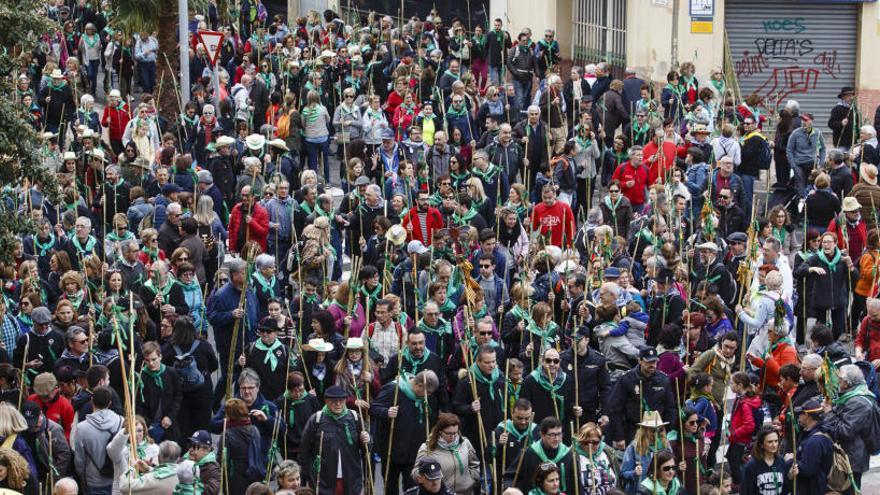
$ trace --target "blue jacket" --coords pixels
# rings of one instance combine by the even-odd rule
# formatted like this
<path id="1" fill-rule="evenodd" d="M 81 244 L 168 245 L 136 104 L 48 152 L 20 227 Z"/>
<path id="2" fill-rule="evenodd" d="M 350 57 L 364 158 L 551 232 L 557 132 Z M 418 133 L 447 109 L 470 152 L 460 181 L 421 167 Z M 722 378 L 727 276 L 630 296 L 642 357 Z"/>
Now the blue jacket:
<path id="1" fill-rule="evenodd" d="M 717 414 L 711 401 L 704 397 L 700 397 L 695 400 L 691 399 L 686 400 L 686 405 L 694 409 L 697 413 L 701 421 L 704 420 L 708 421 L 707 432 L 717 432 L 718 421 Z"/>
<path id="2" fill-rule="evenodd" d="M 233 310 L 238 308 L 241 292 L 234 287 L 232 283 L 228 283 L 215 292 L 207 301 L 207 319 L 214 329 L 218 351 L 221 356 L 227 356 L 235 320 L 232 315 Z M 256 339 L 256 331 L 258 320 L 258 301 L 252 287 L 248 287 L 245 304 L 246 317 L 241 320 L 246 328 L 239 328 L 240 332 L 244 331 L 245 340 L 248 344 Z M 236 339 L 236 355 L 241 353 L 241 339 Z"/>
<path id="3" fill-rule="evenodd" d="M 734 198 L 734 203 L 738 206 L 743 206 L 746 200 L 744 190 L 743 183 L 741 177 L 734 172 L 729 179 L 729 186 Z M 712 176 L 712 185 L 711 185 L 713 200 L 717 199 L 717 196 L 720 191 L 718 187 L 718 175 L 720 171 L 716 169 Z"/>
<path id="4" fill-rule="evenodd" d="M 456 127 L 461 131 L 463 143 L 470 143 L 471 139 L 476 139 L 476 137 L 472 135 L 472 130 L 477 129 L 472 119 L 469 110 L 459 116 L 453 115 L 447 112 L 445 116 L 449 130 L 449 134 L 452 135 L 452 128 Z"/>
<path id="5" fill-rule="evenodd" d="M 832 464 L 833 445 L 830 437 L 824 432 L 822 422 L 809 431 L 801 431 L 798 439 L 796 459 L 798 466 L 799 473 L 797 477 L 798 494 L 811 495 L 825 495 L 827 486 L 827 476 Z"/>

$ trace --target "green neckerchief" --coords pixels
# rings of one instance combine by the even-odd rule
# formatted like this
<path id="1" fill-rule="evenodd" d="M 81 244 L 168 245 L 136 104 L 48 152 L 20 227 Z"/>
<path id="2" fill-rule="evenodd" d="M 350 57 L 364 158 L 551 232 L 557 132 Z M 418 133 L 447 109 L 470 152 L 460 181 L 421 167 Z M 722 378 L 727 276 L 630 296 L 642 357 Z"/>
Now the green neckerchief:
<path id="1" fill-rule="evenodd" d="M 570 452 L 571 448 L 563 444 L 559 445 L 556 457 L 552 459 L 549 458 L 543 448 L 541 440 L 534 441 L 529 448 L 536 454 L 543 463 L 552 462 L 559 467 L 560 471 L 561 492 L 566 492 L 566 479 L 565 466 L 562 461 L 566 455 Z"/>
<path id="2" fill-rule="evenodd" d="M 542 345 L 547 345 L 555 343 L 558 338 L 557 332 L 558 330 L 558 325 L 556 322 L 552 321 L 548 324 L 546 328 L 542 328 L 537 325 L 537 323 L 532 320 L 528 324 L 527 328 L 530 333 L 541 338 Z"/>
<path id="3" fill-rule="evenodd" d="M 286 408 L 288 408 L 288 427 L 293 427 L 295 424 L 295 406 L 304 403 L 306 399 L 305 395 L 299 399 L 292 399 L 290 395 L 289 391 L 285 391 L 283 395 L 286 402 Z"/>
<path id="4" fill-rule="evenodd" d="M 414 375 L 403 373 L 397 380 L 399 389 L 409 399 L 413 401 L 415 406 L 419 413 L 418 416 L 418 420 L 420 424 L 424 423 L 425 417 L 426 414 L 430 415 L 430 406 L 424 398 L 417 397 L 408 379 Z"/>
<path id="5" fill-rule="evenodd" d="M 522 308 L 517 304 L 509 311 L 512 315 L 520 320 L 525 321 L 527 327 L 533 324 L 533 321 L 526 308 Z"/>
<path id="6" fill-rule="evenodd" d="M 460 188 L 461 183 L 470 178 L 471 174 L 469 171 L 465 171 L 461 174 L 450 171 L 449 175 L 453 182 L 453 184 L 456 189 Z"/>
<path id="7" fill-rule="evenodd" d="M 33 322 L 31 316 L 31 315 L 24 313 L 20 313 L 18 317 L 19 320 L 27 326 L 29 327 L 33 327 Z"/>
<path id="8" fill-rule="evenodd" d="M 726 84 L 724 80 L 719 80 L 711 79 L 710 81 L 712 85 L 718 92 L 721 96 L 723 99 L 725 91 L 726 85 Z"/>
<path id="9" fill-rule="evenodd" d="M 255 271 L 252 276 L 252 279 L 257 282 L 263 292 L 270 295 L 274 294 L 277 281 L 276 277 L 272 277 L 271 281 L 267 280 L 259 271 Z"/>
<path id="10" fill-rule="evenodd" d="M 438 441 L 437 447 L 442 450 L 445 450 L 451 453 L 455 459 L 456 463 L 458 467 L 459 474 L 464 474 L 465 470 L 465 466 L 463 461 L 459 452 L 459 448 L 462 442 L 461 436 L 459 435 L 455 442 L 449 444 L 445 446 L 441 446 Z"/>
<path id="11" fill-rule="evenodd" d="M 130 231 L 126 230 L 125 233 L 121 236 L 118 235 L 115 230 L 114 230 L 107 234 L 106 239 L 112 242 L 120 242 L 126 240 L 131 240 L 135 239 L 134 234 Z"/>
<path id="12" fill-rule="evenodd" d="M 311 215 L 313 212 L 313 207 L 311 206 L 304 200 L 304 201 L 300 203 L 299 207 L 305 211 L 307 215 Z"/>
<path id="13" fill-rule="evenodd" d="M 369 117 L 376 120 L 384 120 L 385 118 L 383 113 L 381 109 L 374 112 L 372 109 L 373 108 L 370 108 L 366 109 L 365 114 Z"/>
<path id="14" fill-rule="evenodd" d="M 826 256 L 823 250 L 820 249 L 817 254 L 818 259 L 822 262 L 828 267 L 830 272 L 835 271 L 836 267 L 842 256 L 841 250 L 835 246 L 835 253 L 833 258 L 829 261 Z"/>
<path id="15" fill-rule="evenodd" d="M 97 112 L 93 110 L 87 110 L 83 108 L 78 108 L 77 113 L 83 117 L 83 120 L 84 124 L 88 125 L 91 120 L 91 116 Z"/>
<path id="16" fill-rule="evenodd" d="M 524 217 L 527 210 L 523 203 L 514 204 L 509 201 L 504 204 L 504 208 L 511 209 L 515 210 L 520 219 Z"/>
<path id="17" fill-rule="evenodd" d="M 78 254 L 82 256 L 88 255 L 93 253 L 97 241 L 95 237 L 89 234 L 84 247 L 77 237 L 73 236 L 71 240 L 72 243 L 76 249 Z"/>
<path id="18" fill-rule="evenodd" d="M 611 212 L 612 216 L 616 217 L 616 210 L 622 200 L 623 196 L 621 193 L 614 204 L 611 203 L 610 195 L 604 198 L 604 202 L 606 206 Z"/>
<path id="19" fill-rule="evenodd" d="M 79 289 L 76 293 L 72 295 L 68 293 L 64 294 L 66 300 L 68 300 L 74 307 L 77 312 L 85 297 L 85 293 L 84 289 Z"/>
<path id="20" fill-rule="evenodd" d="M 402 109 L 405 115 L 412 116 L 416 115 L 415 114 L 414 109 L 415 109 L 415 105 L 414 104 L 406 105 L 405 103 L 401 103 L 398 108 Z"/>
<path id="21" fill-rule="evenodd" d="M 333 420 L 338 422 L 344 418 L 348 415 L 349 411 L 347 407 L 343 407 L 343 411 L 337 415 L 335 414 L 325 405 L 322 410 L 322 415 L 326 416 Z M 350 446 L 354 444 L 353 439 L 348 423 L 343 423 L 346 439 L 346 443 Z"/>
<path id="22" fill-rule="evenodd" d="M 502 50 L 504 50 L 503 44 L 504 32 L 503 30 L 497 29 L 498 30 L 494 30 L 491 32 L 495 35 L 497 43 L 501 44 L 502 46 Z"/>
<path id="23" fill-rule="evenodd" d="M 778 340 L 774 343 L 770 344 L 763 354 L 762 359 L 766 358 L 766 356 L 771 355 L 778 347 L 784 343 L 791 345 L 791 341 L 786 337 L 785 337 Z"/>
<path id="24" fill-rule="evenodd" d="M 789 232 L 783 227 L 779 228 L 775 227 L 772 227 L 772 237 L 774 237 L 784 244 L 786 238 Z"/>
<path id="25" fill-rule="evenodd" d="M 311 90 L 317 92 L 319 96 L 323 96 L 323 88 L 320 86 L 317 87 L 312 84 L 312 81 L 307 81 L 304 86 L 306 90 Z"/>
<path id="26" fill-rule="evenodd" d="M 485 183 L 490 183 L 496 181 L 496 174 L 500 175 L 501 169 L 502 168 L 491 163 L 489 163 L 487 169 L 483 171 L 476 167 L 471 170 L 471 173 L 475 176 L 479 178 Z"/>
<path id="27" fill-rule="evenodd" d="M 516 428 L 512 420 L 508 419 L 501 423 L 503 427 L 504 431 L 508 432 L 510 436 L 513 436 L 518 443 L 532 436 L 534 429 L 537 426 L 533 423 L 529 423 L 529 424 L 525 431 L 521 431 Z"/>
<path id="28" fill-rule="evenodd" d="M 632 142 L 636 142 L 646 135 L 647 131 L 651 128 L 647 121 L 641 126 L 635 123 L 632 127 L 633 133 L 633 137 Z"/>
<path id="29" fill-rule="evenodd" d="M 677 477 L 673 478 L 670 482 L 667 489 L 665 489 L 657 482 L 649 477 L 646 477 L 640 484 L 645 491 L 654 495 L 676 495 L 680 494 L 681 484 Z"/>
<path id="30" fill-rule="evenodd" d="M 301 114 L 304 121 L 308 123 L 312 123 L 316 122 L 319 116 L 319 110 L 317 106 L 307 106 L 301 110 Z"/>
<path id="31" fill-rule="evenodd" d="M 276 338 L 271 347 L 264 344 L 261 339 L 257 339 L 254 344 L 255 348 L 266 353 L 266 355 L 263 362 L 269 364 L 271 371 L 275 371 L 278 365 L 278 358 L 274 351 L 277 349 L 282 347 L 280 340 Z"/>
<path id="32" fill-rule="evenodd" d="M 444 71 L 444 75 L 448 75 L 452 77 L 455 81 L 460 80 L 460 74 L 456 74 L 447 69 L 448 70 Z"/>
<path id="33" fill-rule="evenodd" d="M 187 124 L 191 125 L 192 126 L 196 126 L 199 120 L 198 116 L 191 117 L 193 118 L 188 117 L 185 113 L 181 113 L 180 116 L 183 121 Z"/>
<path id="34" fill-rule="evenodd" d="M 684 90 L 682 93 L 689 91 L 691 89 L 697 90 L 697 87 L 695 83 L 695 76 L 691 76 L 689 77 L 682 75 L 680 77 L 682 82 L 684 86 Z"/>
<path id="35" fill-rule="evenodd" d="M 161 363 L 158 371 L 153 371 L 145 366 L 142 371 L 142 377 L 140 382 L 141 394 L 142 399 L 143 397 L 143 375 L 152 378 L 154 383 L 160 390 L 164 391 L 164 380 L 162 376 L 166 369 L 166 365 Z"/>
<path id="36" fill-rule="evenodd" d="M 447 111 L 447 116 L 459 118 L 465 116 L 467 113 L 467 109 L 463 103 L 459 105 L 458 109 L 453 103 Z"/>
<path id="37" fill-rule="evenodd" d="M 82 38 L 85 43 L 88 47 L 89 48 L 94 48 L 95 45 L 100 41 L 100 37 L 97 33 L 90 37 L 89 35 L 84 33 L 82 36 Z"/>
<path id="38" fill-rule="evenodd" d="M 488 386 L 490 399 L 491 401 L 495 402 L 495 385 L 500 378 L 500 372 L 497 367 L 494 368 L 490 376 L 487 378 L 480 368 L 474 362 L 470 368 L 472 375 L 477 382 Z M 503 404 L 499 403 L 499 407 L 503 407 Z"/>
<path id="39" fill-rule="evenodd" d="M 447 298 L 445 302 L 441 305 L 439 305 L 439 310 L 441 314 L 450 313 L 456 309 L 456 305 L 451 299 Z"/>
<path id="40" fill-rule="evenodd" d="M 360 287 L 358 292 L 362 294 L 366 297 L 368 307 L 375 307 L 376 303 L 377 303 L 381 296 L 382 284 L 378 284 L 371 292 L 364 284 Z"/>
<path id="41" fill-rule="evenodd" d="M 565 384 L 568 375 L 560 369 L 553 383 L 550 383 L 549 379 L 543 372 L 543 368 L 538 367 L 530 373 L 530 374 L 540 387 L 551 394 L 551 400 L 558 402 L 558 411 L 560 415 L 564 415 L 564 406 L 565 398 L 559 392 Z"/>
<path id="42" fill-rule="evenodd" d="M 851 399 L 855 397 L 862 396 L 870 398 L 873 403 L 874 396 L 868 388 L 866 384 L 860 384 L 850 389 L 835 399 L 831 400 L 833 405 L 843 405 Z"/>
<path id="43" fill-rule="evenodd" d="M 704 398 L 710 402 L 713 406 L 718 407 L 718 405 L 715 400 L 711 393 L 707 392 L 703 392 L 696 389 L 692 389 L 690 399 L 695 401 L 700 398 Z"/>
<path id="44" fill-rule="evenodd" d="M 198 283 L 198 281 L 194 278 L 191 282 L 185 283 L 179 280 L 174 281 L 181 287 L 183 292 L 187 293 L 188 292 L 197 292 L 195 291 L 201 292 L 201 288 Z"/>
<path id="45" fill-rule="evenodd" d="M 453 213 L 452 218 L 453 223 L 460 225 L 468 224 L 478 213 L 476 209 L 472 206 L 464 215 L 459 215 L 458 212 Z"/>
<path id="46" fill-rule="evenodd" d="M 49 240 L 45 243 L 41 243 L 38 236 L 34 236 L 33 239 L 35 250 L 39 252 L 38 257 L 43 257 L 47 255 L 55 246 L 56 239 L 53 233 L 51 231 L 49 234 Z"/>
<path id="47" fill-rule="evenodd" d="M 303 293 L 302 298 L 303 303 L 308 304 L 314 304 L 318 303 L 319 298 L 317 293 L 313 294 L 307 294 Z"/>
<path id="48" fill-rule="evenodd" d="M 320 217 L 324 217 L 328 219 L 328 220 L 332 220 L 333 212 L 332 208 L 331 211 L 327 212 L 323 210 L 318 202 L 316 202 L 316 204 L 314 208 L 314 212 Z"/>
<path id="49" fill-rule="evenodd" d="M 536 487 L 534 488 L 528 492 L 528 495 L 547 495 L 540 487 Z"/>
<path id="50" fill-rule="evenodd" d="M 431 351 L 425 347 L 422 357 L 418 359 L 414 358 L 410 352 L 408 347 L 404 347 L 402 354 L 402 358 L 412 366 L 412 372 L 415 373 L 417 372 L 419 367 L 427 362 Z"/>
<path id="51" fill-rule="evenodd" d="M 672 85 L 671 83 L 667 83 L 667 84 L 664 89 L 668 89 L 673 92 L 673 94 L 679 97 L 680 98 L 682 94 L 681 87 L 676 85 Z"/>
<path id="52" fill-rule="evenodd" d="M 146 288 L 155 294 L 161 294 L 163 298 L 167 296 L 175 284 L 173 279 L 166 278 L 166 282 L 164 286 L 160 288 L 156 287 L 154 279 L 152 277 L 144 283 L 144 287 Z"/>

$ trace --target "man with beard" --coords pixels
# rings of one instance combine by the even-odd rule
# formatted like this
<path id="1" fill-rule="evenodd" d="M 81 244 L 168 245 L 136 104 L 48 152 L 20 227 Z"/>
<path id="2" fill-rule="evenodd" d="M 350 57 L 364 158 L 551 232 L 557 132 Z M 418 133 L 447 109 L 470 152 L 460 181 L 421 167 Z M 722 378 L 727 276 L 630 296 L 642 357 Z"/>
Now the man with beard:
<path id="1" fill-rule="evenodd" d="M 516 463 L 508 467 L 504 473 L 505 484 L 519 489 L 526 494 L 533 485 L 533 474 L 541 464 L 549 462 L 556 464 L 560 471 L 560 493 L 568 493 L 569 488 L 574 489 L 575 483 L 574 478 L 575 474 L 570 446 L 563 444 L 563 423 L 558 419 L 551 416 L 540 422 L 540 439 L 528 445 L 522 452 Z"/>
<path id="2" fill-rule="evenodd" d="M 493 452 L 503 472 L 515 470 L 517 462 L 522 453 L 523 449 L 527 448 L 534 442 L 540 439 L 539 430 L 532 421 L 532 404 L 526 399 L 516 399 L 513 404 L 510 418 L 498 424 L 494 430 L 495 446 Z M 492 460 L 487 458 L 487 462 Z"/>
<path id="3" fill-rule="evenodd" d="M 418 374 L 425 370 L 432 370 L 438 378 L 440 386 L 438 393 L 438 399 L 442 405 L 446 403 L 446 388 L 445 361 L 436 352 L 432 352 L 426 345 L 426 333 L 418 327 L 407 332 L 405 346 L 400 355 L 391 357 L 386 367 L 380 371 L 380 378 L 384 384 L 403 374 L 414 375 Z M 433 302 L 429 301 L 425 306 L 425 311 L 430 313 Z"/>
<path id="4" fill-rule="evenodd" d="M 362 203 L 353 211 L 350 221 L 350 228 L 352 232 L 352 238 L 361 245 L 366 246 L 366 240 L 374 235 L 373 223 L 376 218 L 382 214 L 384 206 L 380 187 L 375 184 L 370 184 L 366 186 Z"/>
<path id="5" fill-rule="evenodd" d="M 485 148 L 489 158 L 489 162 L 504 168 L 507 173 L 508 180 L 512 180 L 516 178 L 522 167 L 523 153 L 522 146 L 513 139 L 513 129 L 509 123 L 500 124 L 498 134 L 489 145 Z"/>
<path id="6" fill-rule="evenodd" d="M 535 206 L 532 214 L 531 225 L 538 228 L 541 235 L 549 238 L 549 244 L 562 248 L 569 246 L 574 240 L 574 228 L 575 222 L 574 215 L 569 205 L 557 200 L 555 186 L 551 184 L 545 184 L 542 189 L 542 202 Z"/>
<path id="7" fill-rule="evenodd" d="M 402 220 L 401 224 L 407 231 L 409 239 L 419 241 L 426 246 L 430 246 L 435 232 L 443 227 L 443 220 L 439 210 L 429 205 L 429 194 L 427 190 L 419 190 L 416 202 L 416 208 L 410 209 Z"/>
<path id="8" fill-rule="evenodd" d="M 707 242 L 696 246 L 699 253 L 699 263 L 694 266 L 692 270 L 690 279 L 692 284 L 692 290 L 696 290 L 697 285 L 704 281 L 716 286 L 718 294 L 723 301 L 734 301 L 733 297 L 736 289 L 732 275 L 718 257 L 720 249 L 714 242 Z"/>

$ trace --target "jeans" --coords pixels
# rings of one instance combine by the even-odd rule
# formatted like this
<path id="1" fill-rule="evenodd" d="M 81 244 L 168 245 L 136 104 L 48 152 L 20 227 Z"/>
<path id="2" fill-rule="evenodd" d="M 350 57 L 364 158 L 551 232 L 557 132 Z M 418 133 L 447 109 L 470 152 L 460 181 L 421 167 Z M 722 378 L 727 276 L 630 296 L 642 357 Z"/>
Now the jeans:
<path id="1" fill-rule="evenodd" d="M 498 85 L 503 83 L 501 72 L 502 66 L 494 67 L 489 66 L 488 70 L 488 77 L 490 84 L 494 85 Z"/>
<path id="2" fill-rule="evenodd" d="M 91 90 L 92 95 L 97 95 L 97 80 L 98 74 L 100 67 L 100 60 L 90 60 L 85 67 Z"/>
<path id="3" fill-rule="evenodd" d="M 316 143 L 305 140 L 305 146 L 308 157 L 308 168 L 317 172 L 317 164 L 319 153 L 322 157 L 323 165 L 323 177 L 326 185 L 330 185 L 330 171 L 329 160 L 330 156 L 329 137 L 325 137 L 323 142 Z"/>
<path id="4" fill-rule="evenodd" d="M 515 92 L 515 96 L 518 107 L 524 110 L 528 109 L 532 91 L 532 80 L 531 78 L 526 81 L 523 81 L 513 78 L 513 84 Z"/>
<path id="5" fill-rule="evenodd" d="M 137 62 L 139 83 L 145 93 L 153 93 L 156 80 L 156 62 Z"/>
<path id="6" fill-rule="evenodd" d="M 86 495 L 111 495 L 112 489 L 112 485 L 101 487 L 84 487 L 83 490 Z"/>
<path id="7" fill-rule="evenodd" d="M 739 205 L 743 208 L 746 218 L 751 218 L 752 204 L 754 188 L 754 184 L 758 177 L 746 174 L 741 174 L 740 176 L 742 180 L 744 200 L 742 205 Z"/>

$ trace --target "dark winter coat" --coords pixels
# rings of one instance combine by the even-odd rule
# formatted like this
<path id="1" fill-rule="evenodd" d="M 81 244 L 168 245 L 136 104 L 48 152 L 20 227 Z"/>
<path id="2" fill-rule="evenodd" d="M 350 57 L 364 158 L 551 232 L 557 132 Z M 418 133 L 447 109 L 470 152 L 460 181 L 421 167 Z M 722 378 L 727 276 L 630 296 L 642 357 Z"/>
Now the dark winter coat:
<path id="1" fill-rule="evenodd" d="M 363 426 L 356 412 L 349 410 L 340 418 L 335 420 L 325 411 L 320 411 L 312 416 L 307 422 L 304 430 L 298 459 L 303 471 L 303 478 L 310 481 L 313 486 L 317 486 L 317 495 L 334 495 L 336 487 L 337 474 L 341 468 L 344 489 L 342 493 L 346 495 L 362 494 L 364 482 L 363 464 L 362 466 L 365 445 L 360 441 L 359 434 Z M 316 464 L 315 459 L 320 455 L 320 460 Z M 320 471 L 315 471 L 316 466 Z"/>
<path id="2" fill-rule="evenodd" d="M 673 422 L 676 418 L 677 407 L 673 389 L 669 377 L 661 371 L 656 371 L 650 376 L 644 376 L 638 365 L 618 379 L 611 391 L 607 404 L 607 414 L 610 420 L 609 432 L 607 437 L 614 441 L 629 440 L 633 437 L 641 419 L 642 406 L 651 410 L 659 411 L 664 421 Z"/>

